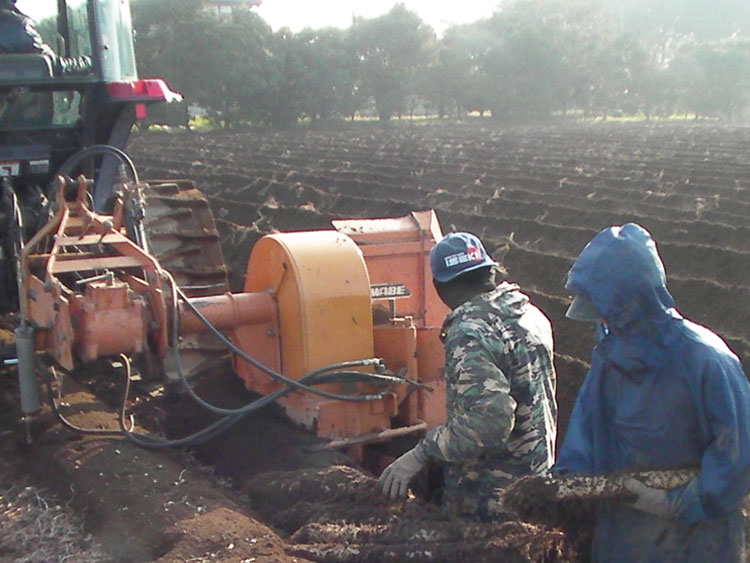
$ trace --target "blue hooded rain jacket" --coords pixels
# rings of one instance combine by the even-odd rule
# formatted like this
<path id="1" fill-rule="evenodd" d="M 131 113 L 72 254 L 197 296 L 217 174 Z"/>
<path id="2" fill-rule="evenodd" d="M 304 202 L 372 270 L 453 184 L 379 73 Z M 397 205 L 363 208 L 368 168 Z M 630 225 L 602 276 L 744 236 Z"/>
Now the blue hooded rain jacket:
<path id="1" fill-rule="evenodd" d="M 722 340 L 711 331 L 680 316 L 666 287 L 664 268 L 651 235 L 641 227 L 632 223 L 603 230 L 586 246 L 568 273 L 567 289 L 587 297 L 605 322 L 597 323 L 597 341 L 592 354 L 590 369 L 578 394 L 554 474 L 607 474 L 627 469 L 698 467 L 701 473 L 687 485 L 669 492 L 671 519 L 664 519 L 635 509 L 624 503 L 604 505 L 598 512 L 592 554 L 594 561 L 620 562 L 647 561 L 731 562 L 744 560 L 744 521 L 741 510 L 750 488 L 750 386 L 739 361 Z"/>

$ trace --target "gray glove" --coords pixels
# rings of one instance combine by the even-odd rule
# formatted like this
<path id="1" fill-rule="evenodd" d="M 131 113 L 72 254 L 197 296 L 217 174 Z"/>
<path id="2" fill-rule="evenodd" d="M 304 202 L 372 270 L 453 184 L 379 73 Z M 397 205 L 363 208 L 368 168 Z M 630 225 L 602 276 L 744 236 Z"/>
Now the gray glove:
<path id="1" fill-rule="evenodd" d="M 415 448 L 411 449 L 391 463 L 383 472 L 378 482 L 384 494 L 394 500 L 405 496 L 411 479 L 425 467 L 429 458 L 419 443 Z"/>
<path id="2" fill-rule="evenodd" d="M 631 504 L 632 507 L 665 519 L 671 519 L 671 509 L 667 491 L 650 487 L 638 480 L 632 477 L 627 479 L 623 482 L 624 488 L 638 496 Z"/>

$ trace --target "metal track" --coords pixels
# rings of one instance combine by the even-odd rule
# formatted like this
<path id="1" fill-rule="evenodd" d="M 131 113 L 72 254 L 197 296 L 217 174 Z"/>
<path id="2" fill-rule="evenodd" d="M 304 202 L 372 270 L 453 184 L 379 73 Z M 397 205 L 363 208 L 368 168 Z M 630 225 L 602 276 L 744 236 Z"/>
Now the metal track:
<path id="1" fill-rule="evenodd" d="M 223 294 L 229 291 L 228 276 L 214 219 L 207 199 L 190 180 L 150 180 L 144 193 L 145 205 L 144 228 L 150 253 L 156 257 L 163 268 L 170 272 L 181 289 L 190 297 L 194 297 Z M 187 377 L 192 378 L 223 363 L 229 354 L 210 334 L 203 333 L 181 337 L 179 351 L 183 368 Z M 168 363 L 165 367 L 168 382 L 172 382 L 175 376 Z"/>

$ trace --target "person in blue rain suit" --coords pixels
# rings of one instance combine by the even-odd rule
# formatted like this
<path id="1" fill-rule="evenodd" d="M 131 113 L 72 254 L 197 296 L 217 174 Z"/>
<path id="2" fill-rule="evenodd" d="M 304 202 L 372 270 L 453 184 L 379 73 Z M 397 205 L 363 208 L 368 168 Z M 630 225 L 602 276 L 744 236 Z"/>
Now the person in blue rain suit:
<path id="1" fill-rule="evenodd" d="M 699 475 L 683 486 L 669 491 L 651 488 L 633 478 L 625 482 L 634 500 L 604 504 L 597 512 L 592 549 L 592 560 L 612 562 L 731 562 L 744 560 L 744 520 L 741 508 L 750 489 L 750 386 L 738 359 L 718 335 L 680 315 L 666 286 L 665 271 L 652 236 L 641 226 L 631 223 L 602 230 L 586 246 L 568 273 L 566 288 L 575 295 L 566 316 L 595 323 L 597 335 L 589 370 L 579 392 L 553 475 L 610 474 L 621 470 L 696 467 Z"/>

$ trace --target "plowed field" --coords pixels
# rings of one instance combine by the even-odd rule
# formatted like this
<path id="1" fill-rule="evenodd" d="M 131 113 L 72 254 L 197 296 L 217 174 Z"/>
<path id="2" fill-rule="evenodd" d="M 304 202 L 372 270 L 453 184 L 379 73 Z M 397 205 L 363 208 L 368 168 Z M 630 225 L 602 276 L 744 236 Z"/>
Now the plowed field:
<path id="1" fill-rule="evenodd" d="M 240 290 L 250 249 L 259 236 L 273 229 L 282 231 L 328 228 L 333 218 L 402 216 L 416 209 L 436 209 L 444 231 L 469 230 L 481 237 L 491 254 L 505 264 L 509 280 L 519 283 L 552 320 L 556 337 L 563 426 L 582 371 L 579 362 L 588 362 L 593 339 L 584 326 L 563 318 L 568 299 L 564 286 L 565 275 L 575 257 L 598 230 L 633 220 L 648 229 L 655 237 L 668 274 L 668 285 L 683 315 L 720 333 L 750 370 L 750 325 L 747 321 L 750 302 L 750 226 L 746 220 L 750 206 L 750 128 L 713 123 L 599 124 L 503 129 L 482 122 L 462 125 L 379 128 L 363 126 L 334 132 L 296 131 L 281 133 L 150 133 L 137 136 L 132 151 L 142 177 L 191 177 L 210 199 L 222 233 L 232 288 Z"/>
<path id="2" fill-rule="evenodd" d="M 209 198 L 221 232 L 232 288 L 240 290 L 251 245 L 266 232 L 328 228 L 334 218 L 401 216 L 418 209 L 436 209 L 444 232 L 454 229 L 473 231 L 551 320 L 555 330 L 562 434 L 589 356 L 593 338 L 586 326 L 563 318 L 568 299 L 563 286 L 567 269 L 588 240 L 603 227 L 635 220 L 653 233 L 666 266 L 669 287 L 682 314 L 719 332 L 750 369 L 750 323 L 746 322 L 750 298 L 750 231 L 746 219 L 750 205 L 750 127 L 700 122 L 618 124 L 600 123 L 504 129 L 484 120 L 467 123 L 383 127 L 378 124 L 356 124 L 331 131 L 138 132 L 131 141 L 131 153 L 142 178 L 191 178 Z M 120 561 L 352 561 L 452 560 L 572 561 L 585 559 L 574 539 L 560 530 L 516 522 L 477 524 L 445 520 L 435 506 L 414 498 L 393 506 L 373 492 L 373 478 L 332 454 L 310 454 L 311 438 L 288 425 L 273 409 L 255 414 L 191 456 L 142 450 L 121 441 L 90 438 L 75 441 L 62 429 L 51 425 L 32 448 L 9 459 L 4 466 L 19 468 L 64 497 L 81 516 L 101 551 Z M 206 422 L 178 401 L 158 406 L 169 431 L 197 427 Z M 217 373 L 202 391 L 233 405 L 246 399 L 243 389 L 225 373 Z M 116 425 L 106 417 L 92 421 L 93 401 L 84 389 L 69 400 L 80 424 Z"/>

